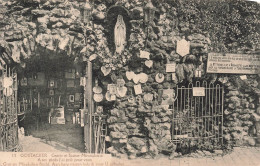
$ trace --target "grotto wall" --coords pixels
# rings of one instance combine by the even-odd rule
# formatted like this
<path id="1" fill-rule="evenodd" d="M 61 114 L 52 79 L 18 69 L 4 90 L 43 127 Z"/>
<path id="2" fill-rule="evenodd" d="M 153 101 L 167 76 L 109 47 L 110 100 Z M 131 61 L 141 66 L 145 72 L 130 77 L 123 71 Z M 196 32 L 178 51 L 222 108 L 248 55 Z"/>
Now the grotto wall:
<path id="1" fill-rule="evenodd" d="M 255 75 L 251 75 L 247 80 L 241 80 L 239 76 L 231 76 L 228 78 L 222 79 L 222 81 L 226 87 L 227 91 L 225 94 L 225 111 L 224 109 L 225 124 L 224 122 L 225 128 L 224 130 L 226 134 L 225 138 L 229 143 L 235 146 L 247 145 L 254 146 L 259 143 L 259 140 L 254 138 L 259 136 L 259 130 L 257 127 L 259 119 L 259 76 Z"/>
<path id="2" fill-rule="evenodd" d="M 180 84 L 197 81 L 206 81 L 210 83 L 220 83 L 225 87 L 224 124 L 224 142 L 229 146 L 246 144 L 254 146 L 257 133 L 253 131 L 259 111 L 259 75 L 246 75 L 247 79 L 241 79 L 240 74 L 210 74 L 206 72 L 208 52 L 259 54 L 259 34 L 255 34 L 254 23 L 249 21 L 251 29 L 250 33 L 237 37 L 239 29 L 234 29 L 232 25 L 236 28 L 241 27 L 233 25 L 234 18 L 252 20 L 251 16 L 244 19 L 235 6 L 230 6 L 223 2 L 208 4 L 191 1 L 187 3 L 176 1 L 152 1 L 155 11 L 154 21 L 144 24 L 144 6 L 148 3 L 138 0 L 112 1 L 93 1 L 92 22 L 85 27 L 80 19 L 80 8 L 85 2 L 54 0 L 50 1 L 36 0 L 24 2 L 2 0 L 2 16 L 8 24 L 2 24 L 1 29 L 1 45 L 5 46 L 17 63 L 25 63 L 27 59 L 44 54 L 57 54 L 74 57 L 75 62 L 91 60 L 93 64 L 93 77 L 98 80 L 98 86 L 102 87 L 105 97 L 109 84 L 122 85 L 126 95 L 116 95 L 113 100 L 110 96 L 95 105 L 104 106 L 104 113 L 108 115 L 107 121 L 109 132 L 107 139 L 109 145 L 108 152 L 116 156 L 127 155 L 131 158 L 142 156 L 152 157 L 164 152 L 171 153 L 176 150 L 176 146 L 171 139 L 172 110 L 161 105 L 162 89 L 174 89 Z M 120 54 L 115 52 L 113 33 L 117 14 L 123 15 L 127 30 L 125 49 Z M 183 56 L 176 52 L 178 43 L 182 38 L 190 43 L 189 53 Z M 247 3 L 253 9 L 247 12 L 257 14 L 260 5 Z M 119 6 L 120 10 L 113 11 L 114 17 L 107 15 L 112 6 Z M 168 64 L 175 64 L 174 72 L 165 72 Z M 201 149 L 214 151 L 214 147 L 202 145 Z M 201 70 L 201 77 L 195 77 L 195 70 Z M 235 15 L 225 22 L 223 18 L 231 14 Z M 239 39 L 244 37 L 247 43 Z M 157 80 L 159 73 L 161 79 Z M 221 34 L 222 30 L 228 31 Z M 217 13 L 209 13 L 213 10 Z"/>

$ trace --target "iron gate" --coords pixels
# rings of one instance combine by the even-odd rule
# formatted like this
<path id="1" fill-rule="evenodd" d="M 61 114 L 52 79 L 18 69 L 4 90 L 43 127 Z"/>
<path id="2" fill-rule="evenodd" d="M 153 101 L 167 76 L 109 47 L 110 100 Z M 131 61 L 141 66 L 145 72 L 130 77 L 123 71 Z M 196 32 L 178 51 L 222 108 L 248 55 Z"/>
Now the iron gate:
<path id="1" fill-rule="evenodd" d="M 101 111 L 97 111 L 98 107 L 97 104 L 94 103 L 93 98 L 93 93 L 92 88 L 93 88 L 92 84 L 93 78 L 92 68 L 92 64 L 89 60 L 88 63 L 86 67 L 87 75 L 85 88 L 84 107 L 83 111 L 85 115 L 84 118 L 84 131 L 85 151 L 88 153 L 105 153 L 106 151 L 106 145 L 105 138 L 107 135 L 107 131 L 106 116 L 101 113 L 97 113 Z"/>
<path id="2" fill-rule="evenodd" d="M 6 65 L 4 69 L 3 68 L 0 77 L 1 81 L 0 90 L 0 151 L 17 151 L 19 146 L 18 141 L 18 132 L 17 111 L 17 74 Z M 4 82 L 9 82 L 8 84 Z"/>
<path id="3" fill-rule="evenodd" d="M 223 92 L 224 94 L 223 88 L 218 84 L 209 84 L 205 81 L 201 82 L 198 81 L 194 83 L 196 84 L 190 83 L 186 86 L 177 87 L 175 99 L 173 104 L 173 108 L 172 131 L 172 140 L 176 143 L 181 143 L 183 139 L 196 140 L 203 140 L 207 139 L 214 142 L 216 144 L 221 145 L 223 142 Z"/>

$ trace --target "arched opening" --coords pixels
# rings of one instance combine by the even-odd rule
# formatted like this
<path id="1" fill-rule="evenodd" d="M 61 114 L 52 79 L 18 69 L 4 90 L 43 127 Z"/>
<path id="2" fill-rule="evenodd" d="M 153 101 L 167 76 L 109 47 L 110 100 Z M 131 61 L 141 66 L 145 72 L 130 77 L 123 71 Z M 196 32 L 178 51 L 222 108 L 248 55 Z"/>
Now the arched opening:
<path id="1" fill-rule="evenodd" d="M 53 142 L 57 142 L 64 146 L 73 148 L 81 152 L 85 152 L 84 143 L 84 131 L 80 123 L 80 109 L 83 108 L 84 92 L 83 86 L 80 85 L 80 78 L 84 75 L 85 71 L 84 72 L 85 65 L 83 63 L 74 63 L 75 57 L 71 57 L 63 54 L 56 54 L 54 51 L 46 53 L 45 47 L 41 49 L 47 54 L 40 54 L 25 60 L 24 61 L 27 66 L 19 71 L 18 99 L 19 127 L 24 127 L 24 131 L 26 136 L 32 135 L 31 136 L 43 139 L 49 144 Z M 58 149 L 63 147 L 57 147 Z"/>

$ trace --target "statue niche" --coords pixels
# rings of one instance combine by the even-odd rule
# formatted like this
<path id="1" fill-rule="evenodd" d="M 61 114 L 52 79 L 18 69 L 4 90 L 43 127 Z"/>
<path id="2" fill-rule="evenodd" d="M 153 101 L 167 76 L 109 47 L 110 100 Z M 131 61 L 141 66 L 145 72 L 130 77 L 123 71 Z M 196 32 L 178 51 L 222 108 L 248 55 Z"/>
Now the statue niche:
<path id="1" fill-rule="evenodd" d="M 107 32 L 106 35 L 109 42 L 108 43 L 109 48 L 115 52 L 115 53 L 120 55 L 123 52 L 127 45 L 127 40 L 129 39 L 130 33 L 130 22 L 129 24 L 130 19 L 128 13 L 128 12 L 124 7 L 120 6 L 111 6 L 107 12 L 107 16 L 106 25 Z"/>
<path id="2" fill-rule="evenodd" d="M 116 49 L 116 53 L 121 54 L 124 49 L 126 42 L 126 27 L 124 22 L 123 17 L 122 15 L 118 15 L 117 17 L 117 21 L 115 25 L 114 32 L 114 41 Z"/>

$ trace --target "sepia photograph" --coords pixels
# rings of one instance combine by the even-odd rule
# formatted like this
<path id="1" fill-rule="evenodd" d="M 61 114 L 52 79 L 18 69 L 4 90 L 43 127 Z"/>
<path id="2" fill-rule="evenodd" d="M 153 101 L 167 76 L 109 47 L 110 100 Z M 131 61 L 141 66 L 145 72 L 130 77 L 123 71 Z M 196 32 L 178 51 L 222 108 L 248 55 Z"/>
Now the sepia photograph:
<path id="1" fill-rule="evenodd" d="M 260 166 L 260 1 L 251 0 L 0 0 L 0 166 Z"/>

